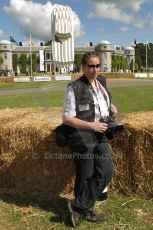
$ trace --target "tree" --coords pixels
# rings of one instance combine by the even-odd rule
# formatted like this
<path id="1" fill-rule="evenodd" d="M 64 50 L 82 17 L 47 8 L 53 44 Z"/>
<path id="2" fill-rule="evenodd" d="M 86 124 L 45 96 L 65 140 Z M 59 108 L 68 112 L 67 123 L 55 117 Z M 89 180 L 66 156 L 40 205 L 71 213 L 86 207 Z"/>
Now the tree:
<path id="1" fill-rule="evenodd" d="M 81 64 L 82 54 L 75 54 L 74 64 L 75 64 L 77 70 L 80 71 L 81 67 Z"/>
<path id="2" fill-rule="evenodd" d="M 0 76 L 1 76 L 3 71 L 2 70 L 1 65 L 2 65 L 4 60 L 3 59 L 0 55 Z"/>
<path id="3" fill-rule="evenodd" d="M 116 55 L 112 55 L 112 70 L 115 71 L 115 72 L 120 70 L 120 66 L 121 62 L 120 60 L 120 56 Z"/>
<path id="4" fill-rule="evenodd" d="M 0 55 L 0 68 L 1 70 L 1 65 L 2 65 L 4 60 L 3 59 Z"/>
<path id="5" fill-rule="evenodd" d="M 50 40 L 46 42 L 45 45 L 46 46 L 50 46 L 52 42 L 51 40 Z"/>
<path id="6" fill-rule="evenodd" d="M 26 73 L 27 69 L 27 54 L 21 54 L 19 60 L 19 61 L 21 68 L 21 73 Z"/>
<path id="7" fill-rule="evenodd" d="M 133 60 L 131 60 L 129 67 L 131 71 L 132 73 L 133 71 Z"/>
<path id="8" fill-rule="evenodd" d="M 127 68 L 127 58 L 119 55 L 114 55 L 113 53 L 112 58 L 112 71 L 120 71 L 122 69 L 124 72 Z"/>
<path id="9" fill-rule="evenodd" d="M 17 54 L 13 54 L 12 56 L 12 60 L 13 70 L 15 72 L 17 72 L 18 60 L 18 55 Z"/>
<path id="10" fill-rule="evenodd" d="M 32 54 L 32 71 L 35 72 L 36 72 L 36 68 L 37 64 L 36 54 L 34 54 L 36 53 Z"/>
<path id="11" fill-rule="evenodd" d="M 140 69 L 143 67 L 146 67 L 146 49 L 147 48 L 147 57 L 148 67 L 153 67 L 153 44 L 151 43 L 148 44 L 147 47 L 146 46 L 146 44 L 144 43 L 137 43 L 135 47 L 135 62 L 139 70 Z"/>
<path id="12" fill-rule="evenodd" d="M 39 59 L 37 57 L 35 53 L 33 53 L 32 56 L 32 72 L 36 72 L 37 68 L 37 64 Z M 30 67 L 30 71 L 31 69 L 31 57 L 29 56 L 27 60 L 27 63 Z"/>
<path id="13" fill-rule="evenodd" d="M 112 68 L 111 66 L 113 72 L 114 70 L 116 73 L 117 69 L 117 55 L 114 55 L 113 53 L 112 58 Z"/>

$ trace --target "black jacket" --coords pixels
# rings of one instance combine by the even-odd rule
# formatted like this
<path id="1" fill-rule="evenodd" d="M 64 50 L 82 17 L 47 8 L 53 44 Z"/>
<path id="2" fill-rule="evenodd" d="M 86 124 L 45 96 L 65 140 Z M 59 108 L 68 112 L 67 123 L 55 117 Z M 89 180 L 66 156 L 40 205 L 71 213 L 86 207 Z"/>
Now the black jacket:
<path id="1" fill-rule="evenodd" d="M 84 75 L 78 79 L 70 84 L 72 87 L 73 88 L 76 102 L 76 117 L 82 120 L 89 121 L 94 121 L 95 115 L 95 111 L 94 100 L 91 92 L 89 89 L 90 85 L 91 87 L 90 83 L 87 78 Z M 105 88 L 108 93 L 108 95 L 110 95 L 107 88 L 106 83 L 106 79 L 102 76 L 97 77 L 97 79 L 104 88 Z M 110 99 L 111 101 L 111 98 Z"/>
<path id="2" fill-rule="evenodd" d="M 94 100 L 90 90 L 89 91 L 90 83 L 87 78 L 83 75 L 83 76 L 68 85 L 71 85 L 74 91 L 75 98 L 76 102 L 76 117 L 82 120 L 86 121 L 93 122 L 95 117 L 95 111 Z M 95 135 L 93 131 L 88 129 L 84 129 L 72 128 L 70 126 L 69 130 L 68 141 L 68 145 L 87 145 L 94 142 L 96 139 Z M 111 101 L 111 98 L 106 85 L 106 81 L 105 77 L 101 76 L 98 76 L 97 79 L 104 88 L 105 88 L 109 95 Z"/>

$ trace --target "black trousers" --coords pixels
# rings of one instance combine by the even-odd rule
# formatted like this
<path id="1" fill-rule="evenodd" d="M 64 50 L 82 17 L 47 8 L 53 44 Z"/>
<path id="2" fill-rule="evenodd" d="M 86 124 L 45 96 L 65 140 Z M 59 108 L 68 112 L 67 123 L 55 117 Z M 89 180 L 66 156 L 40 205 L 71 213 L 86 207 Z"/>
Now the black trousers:
<path id="1" fill-rule="evenodd" d="M 71 146 L 71 150 L 74 157 L 74 162 L 76 174 L 75 184 L 74 191 L 75 198 L 72 200 L 72 204 L 75 209 L 81 212 L 83 211 L 83 212 L 94 206 L 95 203 L 101 193 L 105 188 L 111 182 L 113 175 L 113 167 L 111 153 L 110 148 L 108 142 L 101 142 L 99 143 L 94 143 L 87 146 Z"/>

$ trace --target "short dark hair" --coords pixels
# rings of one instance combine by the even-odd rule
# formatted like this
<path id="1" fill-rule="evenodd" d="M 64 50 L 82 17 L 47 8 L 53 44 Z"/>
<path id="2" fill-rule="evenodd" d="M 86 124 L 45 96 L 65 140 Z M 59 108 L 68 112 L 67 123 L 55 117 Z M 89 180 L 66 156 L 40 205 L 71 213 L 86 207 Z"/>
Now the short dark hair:
<path id="1" fill-rule="evenodd" d="M 87 52 L 82 56 L 81 65 L 83 66 L 87 65 L 88 61 L 91 57 L 98 57 L 100 60 L 99 53 L 97 52 L 93 51 L 91 52 Z"/>

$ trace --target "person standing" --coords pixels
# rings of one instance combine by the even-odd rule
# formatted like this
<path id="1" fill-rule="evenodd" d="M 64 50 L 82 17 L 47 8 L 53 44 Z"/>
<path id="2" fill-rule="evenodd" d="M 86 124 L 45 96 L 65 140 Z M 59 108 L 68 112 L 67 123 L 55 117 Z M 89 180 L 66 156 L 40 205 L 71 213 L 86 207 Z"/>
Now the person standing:
<path id="1" fill-rule="evenodd" d="M 105 136 L 105 132 L 107 129 L 107 124 L 99 121 L 102 118 L 110 115 L 115 116 L 117 109 L 111 102 L 111 98 L 106 85 L 106 80 L 103 76 L 99 76 L 100 66 L 100 59 L 97 52 L 90 52 L 84 54 L 81 62 L 83 74 L 80 78 L 69 84 L 65 95 L 65 99 L 63 111 L 63 123 L 69 127 L 68 144 L 71 150 L 74 161 L 76 178 L 75 176 L 74 198 L 68 202 L 68 208 L 71 215 L 71 220 L 73 227 L 78 227 L 82 219 L 83 220 L 92 221 L 97 223 L 107 221 L 107 217 L 99 213 L 94 209 L 94 205 L 100 196 L 103 190 L 108 186 L 112 179 L 113 175 L 113 166 L 110 149 L 107 137 Z"/>

